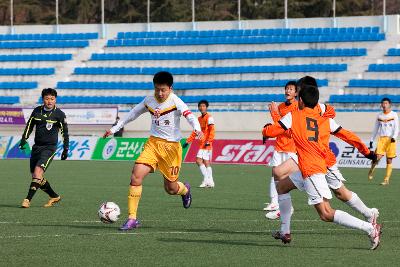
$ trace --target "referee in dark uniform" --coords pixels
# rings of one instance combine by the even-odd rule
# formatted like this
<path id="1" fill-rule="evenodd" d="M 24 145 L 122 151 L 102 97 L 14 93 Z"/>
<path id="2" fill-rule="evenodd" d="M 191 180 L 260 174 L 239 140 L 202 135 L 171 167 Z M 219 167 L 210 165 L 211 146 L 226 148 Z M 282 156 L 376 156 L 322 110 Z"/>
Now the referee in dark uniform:
<path id="1" fill-rule="evenodd" d="M 36 126 L 34 143 L 30 160 L 30 170 L 32 175 L 32 179 L 27 196 L 23 201 L 21 205 L 22 208 L 29 208 L 32 199 L 36 192 L 39 188 L 49 195 L 50 199 L 43 207 L 50 207 L 61 200 L 61 198 L 52 188 L 47 180 L 43 176 L 50 164 L 56 153 L 58 138 L 58 133 L 60 129 L 63 139 L 64 149 L 61 156 L 61 160 L 66 160 L 68 156 L 69 138 L 66 117 L 63 111 L 56 107 L 56 103 L 57 93 L 55 89 L 50 88 L 42 89 L 42 95 L 43 105 L 36 107 L 33 111 L 28 121 L 19 145 L 20 149 L 25 149 L 26 141 L 33 130 L 34 126 Z"/>

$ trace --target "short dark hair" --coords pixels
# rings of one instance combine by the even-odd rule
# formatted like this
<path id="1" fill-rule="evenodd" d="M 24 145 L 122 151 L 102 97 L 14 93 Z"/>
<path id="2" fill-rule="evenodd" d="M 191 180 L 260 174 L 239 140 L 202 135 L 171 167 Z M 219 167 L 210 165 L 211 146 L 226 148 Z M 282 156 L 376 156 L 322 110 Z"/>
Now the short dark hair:
<path id="1" fill-rule="evenodd" d="M 297 81 L 296 85 L 300 88 L 304 85 L 307 84 L 307 85 L 311 85 L 318 88 L 318 86 L 317 82 L 315 78 L 310 76 L 305 76 L 303 77 Z"/>
<path id="2" fill-rule="evenodd" d="M 390 99 L 386 97 L 385 97 L 381 100 L 381 104 L 382 103 L 385 101 L 389 102 L 390 105 L 392 103 Z"/>
<path id="3" fill-rule="evenodd" d="M 288 81 L 285 86 L 285 90 L 288 86 L 292 85 L 295 86 L 296 93 L 297 91 L 296 81 Z"/>
<path id="4" fill-rule="evenodd" d="M 49 95 L 57 97 L 57 91 L 55 89 L 51 88 L 46 88 L 44 89 L 43 89 L 41 94 L 42 98 L 42 100 L 45 96 Z"/>
<path id="5" fill-rule="evenodd" d="M 300 97 L 306 107 L 310 108 L 314 108 L 318 103 L 319 99 L 319 92 L 318 88 L 312 85 L 304 84 L 302 87 L 302 88 L 299 93 L 299 99 Z"/>
<path id="6" fill-rule="evenodd" d="M 173 78 L 172 74 L 166 71 L 161 71 L 157 73 L 156 73 L 153 78 L 153 84 L 165 84 L 171 87 L 173 83 Z"/>
<path id="7" fill-rule="evenodd" d="M 205 104 L 208 109 L 209 105 L 209 102 L 208 101 L 203 99 L 204 100 L 200 100 L 198 103 L 198 108 L 201 104 Z"/>

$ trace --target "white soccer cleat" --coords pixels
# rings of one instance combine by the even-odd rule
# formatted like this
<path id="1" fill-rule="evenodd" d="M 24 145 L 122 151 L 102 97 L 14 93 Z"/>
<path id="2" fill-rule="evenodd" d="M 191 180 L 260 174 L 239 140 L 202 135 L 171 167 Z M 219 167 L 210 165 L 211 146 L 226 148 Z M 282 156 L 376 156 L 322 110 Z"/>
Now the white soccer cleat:
<path id="1" fill-rule="evenodd" d="M 201 188 L 206 188 L 207 187 L 207 183 L 204 181 L 198 186 Z"/>
<path id="2" fill-rule="evenodd" d="M 379 217 L 379 213 L 378 209 L 374 208 L 371 208 L 371 210 L 372 216 L 368 218 L 367 217 L 368 222 L 369 222 L 374 225 L 377 223 L 377 218 Z"/>
<path id="3" fill-rule="evenodd" d="M 279 219 L 280 217 L 280 211 L 278 210 L 274 210 L 276 211 L 271 211 L 265 214 L 265 217 L 268 219 L 272 220 Z"/>
<path id="4" fill-rule="evenodd" d="M 380 224 L 376 224 L 375 223 L 374 228 L 371 234 L 369 234 L 370 242 L 371 240 L 371 245 L 370 249 L 373 250 L 374 250 L 379 246 L 380 242 L 381 229 L 381 225 Z"/>
<path id="5" fill-rule="evenodd" d="M 214 182 L 212 181 L 204 181 L 198 186 L 201 188 L 214 188 L 215 186 Z"/>
<path id="6" fill-rule="evenodd" d="M 214 188 L 215 186 L 215 184 L 213 180 L 211 180 L 207 182 L 207 187 L 210 188 Z"/>
<path id="7" fill-rule="evenodd" d="M 272 203 L 268 203 L 267 206 L 262 210 L 267 211 L 275 211 L 279 209 L 279 205 L 277 204 Z"/>
<path id="8" fill-rule="evenodd" d="M 267 219 L 276 220 L 274 219 L 279 219 L 280 217 L 280 210 L 278 209 L 279 210 L 272 211 L 265 214 L 265 216 Z M 291 214 L 292 216 L 294 212 L 294 208 L 292 206 L 291 210 Z"/>

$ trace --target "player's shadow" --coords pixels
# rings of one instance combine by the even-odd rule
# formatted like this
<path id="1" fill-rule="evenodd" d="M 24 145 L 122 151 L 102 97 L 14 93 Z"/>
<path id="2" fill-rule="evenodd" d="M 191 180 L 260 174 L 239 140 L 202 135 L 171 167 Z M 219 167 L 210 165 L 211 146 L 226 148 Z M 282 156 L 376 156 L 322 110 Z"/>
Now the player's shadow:
<path id="1" fill-rule="evenodd" d="M 17 204 L 0 204 L 0 208 L 9 208 L 24 209 L 22 208 L 21 207 L 21 206 Z"/>
<path id="2" fill-rule="evenodd" d="M 313 246 L 308 244 L 306 246 L 300 245 L 291 244 L 287 245 L 282 244 L 279 240 L 265 241 L 254 241 L 232 240 L 225 240 L 203 239 L 198 239 L 176 238 L 158 238 L 157 240 L 161 242 L 170 243 L 180 243 L 180 244 L 184 243 L 209 244 L 227 245 L 232 246 L 232 245 L 241 246 L 264 247 L 279 247 L 289 249 L 299 249 L 297 250 L 310 249 L 314 250 L 317 249 L 337 249 L 341 251 L 344 249 L 365 250 L 369 249 L 365 247 L 354 247 L 332 246 L 325 246 L 317 245 Z"/>
<path id="3" fill-rule="evenodd" d="M 249 208 L 241 208 L 225 207 L 211 207 L 195 206 L 191 206 L 191 209 L 205 209 L 210 210 L 208 209 L 223 210 L 229 210 L 246 211 L 260 211 L 260 209 L 254 208 L 253 209 Z"/>

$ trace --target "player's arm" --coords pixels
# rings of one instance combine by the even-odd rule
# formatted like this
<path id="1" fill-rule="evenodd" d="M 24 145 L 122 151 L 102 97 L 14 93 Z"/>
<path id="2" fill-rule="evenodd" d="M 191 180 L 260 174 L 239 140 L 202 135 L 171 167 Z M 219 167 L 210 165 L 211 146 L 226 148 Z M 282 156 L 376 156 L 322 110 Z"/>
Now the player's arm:
<path id="1" fill-rule="evenodd" d="M 269 107 L 271 117 L 274 123 L 277 123 L 281 118 L 281 116 L 279 112 L 279 109 L 275 102 L 270 102 L 272 103 L 268 105 L 268 109 Z"/>
<path id="2" fill-rule="evenodd" d="M 374 152 L 370 150 L 367 146 L 357 135 L 350 131 L 341 127 L 341 126 L 337 124 L 335 120 L 331 119 L 328 120 L 330 120 L 330 124 L 331 134 L 358 149 L 358 151 L 366 157 L 372 160 L 376 160 L 376 156 Z"/>
<path id="3" fill-rule="evenodd" d="M 61 133 L 63 140 L 63 151 L 61 155 L 61 160 L 66 160 L 68 156 L 69 144 L 69 138 L 68 127 L 65 114 L 63 113 L 62 113 L 60 121 L 59 121 Z"/>
<path id="4" fill-rule="evenodd" d="M 209 117 L 207 122 L 208 124 L 208 130 L 206 134 L 206 140 L 205 145 L 206 147 L 212 145 L 210 144 L 214 141 L 215 135 L 215 123 L 213 118 L 211 117 Z"/>
<path id="5" fill-rule="evenodd" d="M 141 115 L 147 111 L 147 109 L 144 103 L 145 99 L 143 101 L 138 104 L 127 114 L 123 120 L 121 120 L 114 126 L 109 130 L 107 130 L 105 134 L 104 133 L 103 138 L 105 138 L 117 132 L 121 129 L 128 123 L 135 120 L 136 119 Z"/>
<path id="6" fill-rule="evenodd" d="M 374 147 L 373 146 L 373 143 L 377 134 L 379 128 L 379 124 L 378 117 L 376 119 L 374 128 L 371 136 L 370 143 L 370 148 Z"/>
<path id="7" fill-rule="evenodd" d="M 176 96 L 175 103 L 177 110 L 182 114 L 180 115 L 184 116 L 193 129 L 197 137 L 197 138 L 201 139 L 203 138 L 203 134 L 201 130 L 200 124 L 198 120 L 192 113 L 187 106 L 182 100 L 177 97 Z"/>
<path id="8" fill-rule="evenodd" d="M 27 143 L 26 139 L 27 140 L 32 132 L 35 124 L 35 111 L 36 110 L 32 111 L 31 115 L 29 118 L 21 138 L 19 146 L 20 149 L 25 149 L 25 146 Z"/>
<path id="9" fill-rule="evenodd" d="M 397 115 L 397 113 L 394 119 L 394 132 L 391 139 L 391 142 L 396 142 L 397 136 L 398 138 L 399 130 L 399 119 Z"/>
<path id="10" fill-rule="evenodd" d="M 323 104 L 319 103 L 321 110 L 321 116 L 328 118 L 335 118 L 336 114 L 335 110 L 333 106 L 327 104 Z"/>
<path id="11" fill-rule="evenodd" d="M 292 124 L 292 116 L 290 112 L 289 113 L 285 115 L 282 119 L 278 121 L 279 122 L 272 125 L 273 124 L 266 124 L 263 129 L 262 132 L 263 137 L 269 138 L 273 137 L 277 137 L 278 135 L 282 134 L 287 130 L 291 128 Z"/>

